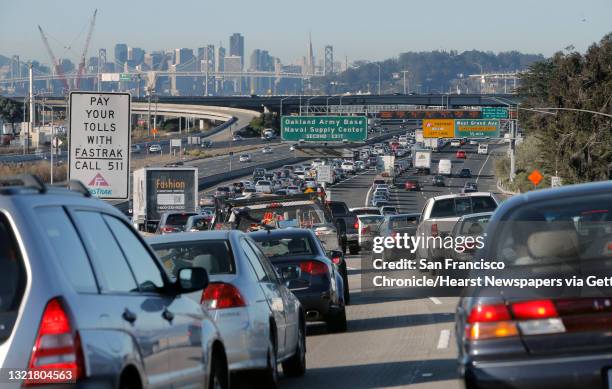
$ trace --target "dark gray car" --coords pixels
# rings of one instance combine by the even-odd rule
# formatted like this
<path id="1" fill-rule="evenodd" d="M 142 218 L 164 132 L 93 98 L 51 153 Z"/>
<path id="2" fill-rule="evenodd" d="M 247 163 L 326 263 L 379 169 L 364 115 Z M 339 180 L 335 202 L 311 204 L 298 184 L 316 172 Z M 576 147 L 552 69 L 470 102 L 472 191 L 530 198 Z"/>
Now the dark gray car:
<path id="1" fill-rule="evenodd" d="M 229 386 L 224 346 L 214 323 L 198 305 L 182 294 L 204 289 L 208 282 L 206 271 L 187 267 L 179 273 L 176 281 L 169 279 L 153 252 L 118 210 L 105 202 L 92 199 L 88 190 L 79 183 L 79 192 L 47 187 L 34 177 L 27 176 L 16 179 L 0 179 L 0 342 L 1 370 L 38 371 L 47 375 L 60 370 L 81 388 L 169 387 L 173 385 L 224 388 Z M 2 388 L 20 388 L 22 383 L 19 379 L 11 383 L 3 376 Z"/>

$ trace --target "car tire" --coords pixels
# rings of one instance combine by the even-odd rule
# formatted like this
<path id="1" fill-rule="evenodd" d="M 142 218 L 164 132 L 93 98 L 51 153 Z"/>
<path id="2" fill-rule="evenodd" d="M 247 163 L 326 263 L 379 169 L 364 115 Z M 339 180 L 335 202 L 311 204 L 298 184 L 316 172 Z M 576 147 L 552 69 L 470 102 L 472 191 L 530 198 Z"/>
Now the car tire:
<path id="1" fill-rule="evenodd" d="M 282 363 L 283 372 L 285 376 L 292 377 L 299 377 L 304 375 L 306 371 L 306 343 L 305 326 L 300 323 L 298 331 L 298 342 L 296 351 L 294 355 L 290 358 Z"/>
<path id="2" fill-rule="evenodd" d="M 208 389 L 229 389 L 229 383 L 228 370 L 226 365 L 224 361 L 217 355 L 213 356 Z"/>
<path id="3" fill-rule="evenodd" d="M 328 332 L 332 333 L 347 332 L 347 326 L 346 311 L 345 307 L 343 307 L 335 313 L 330 313 L 326 321 Z"/>
<path id="4" fill-rule="evenodd" d="M 264 370 L 259 373 L 258 378 L 254 383 L 256 388 L 261 389 L 278 389 L 278 370 L 277 351 L 271 339 L 269 341 L 267 356 L 267 366 Z"/>

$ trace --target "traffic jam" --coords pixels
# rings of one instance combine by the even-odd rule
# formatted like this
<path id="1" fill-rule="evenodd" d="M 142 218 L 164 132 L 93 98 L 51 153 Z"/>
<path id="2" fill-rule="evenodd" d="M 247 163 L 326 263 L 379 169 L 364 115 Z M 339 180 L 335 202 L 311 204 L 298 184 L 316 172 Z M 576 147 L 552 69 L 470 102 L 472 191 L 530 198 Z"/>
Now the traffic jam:
<path id="1" fill-rule="evenodd" d="M 53 384 L 89 388 L 191 387 L 216 388 L 247 387 L 274 388 L 309 379 L 308 365 L 312 325 L 324 325 L 324 333 L 340 337 L 353 327 L 348 309 L 365 282 L 350 282 L 356 262 L 391 263 L 402 258 L 425 258 L 429 265 L 448 258 L 460 263 L 473 263 L 482 258 L 499 258 L 508 268 L 554 274 L 580 257 L 583 272 L 607 269 L 610 253 L 610 182 L 584 184 L 514 196 L 502 196 L 479 187 L 479 178 L 492 153 L 505 147 L 499 139 L 423 139 L 423 129 L 401 126 L 388 133 L 388 138 L 351 149 L 351 156 L 314 158 L 275 169 L 254 168 L 251 175 L 200 192 L 197 168 L 185 165 L 141 168 L 133 172 L 133 198 L 128 216 L 106 202 L 92 198 L 89 189 L 74 180 L 65 188 L 46 185 L 34 176 L 0 178 L 0 244 L 2 323 L 2 388 Z M 457 355 L 453 378 L 467 388 L 604 387 L 610 382 L 612 305 L 606 295 L 578 297 L 503 294 L 503 288 L 484 287 L 457 297 L 453 328 Z M 421 246 L 412 251 L 400 246 L 378 251 L 383 240 L 404 237 L 467 237 L 460 249 Z M 365 198 L 360 205 L 348 204 L 338 188 L 366 179 Z M 423 203 L 411 209 L 403 199 L 419 194 Z M 470 159 L 480 161 L 480 171 L 467 167 Z M 423 272 L 435 276 L 437 267 L 432 265 Z M 524 223 L 522 228 L 509 228 L 510 222 Z"/>

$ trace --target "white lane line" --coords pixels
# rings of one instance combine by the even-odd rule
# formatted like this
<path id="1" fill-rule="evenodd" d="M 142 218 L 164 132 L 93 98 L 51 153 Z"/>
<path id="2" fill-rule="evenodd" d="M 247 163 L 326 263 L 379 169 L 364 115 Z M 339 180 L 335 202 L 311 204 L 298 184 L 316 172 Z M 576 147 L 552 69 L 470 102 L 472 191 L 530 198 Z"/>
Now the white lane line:
<path id="1" fill-rule="evenodd" d="M 364 206 L 367 207 L 369 206 L 369 198 L 371 194 L 373 187 L 374 186 L 370 186 L 370 187 L 366 195 L 365 202 Z"/>
<path id="2" fill-rule="evenodd" d="M 359 269 L 355 268 L 347 266 L 347 270 L 357 270 Z"/>
<path id="3" fill-rule="evenodd" d="M 444 349 L 448 348 L 450 339 L 450 330 L 446 329 L 442 330 L 441 329 L 439 340 L 437 345 L 437 349 Z"/>
<path id="4" fill-rule="evenodd" d="M 429 297 L 430 300 L 436 305 L 441 305 L 442 303 L 438 298 L 434 297 Z"/>
<path id="5" fill-rule="evenodd" d="M 477 184 L 479 179 L 482 171 L 486 165 L 491 155 L 491 153 L 488 153 L 484 163 L 483 164 L 480 169 L 477 175 L 476 182 Z"/>

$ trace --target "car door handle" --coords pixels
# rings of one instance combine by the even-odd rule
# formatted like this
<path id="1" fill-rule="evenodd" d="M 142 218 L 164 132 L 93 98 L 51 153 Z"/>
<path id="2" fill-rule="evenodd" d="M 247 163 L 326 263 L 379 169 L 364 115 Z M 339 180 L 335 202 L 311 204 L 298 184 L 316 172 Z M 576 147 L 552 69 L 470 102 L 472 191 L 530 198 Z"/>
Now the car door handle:
<path id="1" fill-rule="evenodd" d="M 133 312 L 126 308 L 122 315 L 122 318 L 130 323 L 134 323 L 136 321 L 137 317 L 137 315 Z"/>
<path id="2" fill-rule="evenodd" d="M 171 322 L 174 318 L 174 314 L 166 309 L 165 309 L 162 314 L 162 317 L 168 321 Z"/>

